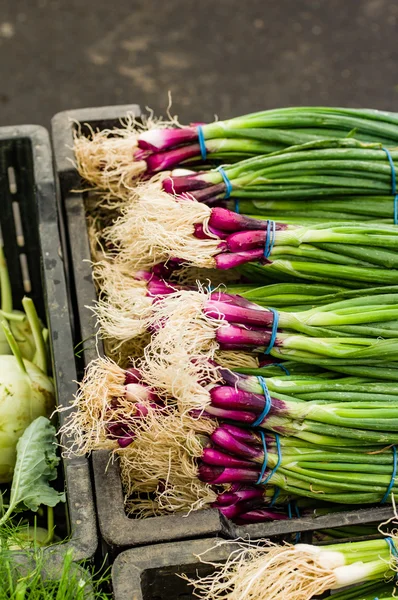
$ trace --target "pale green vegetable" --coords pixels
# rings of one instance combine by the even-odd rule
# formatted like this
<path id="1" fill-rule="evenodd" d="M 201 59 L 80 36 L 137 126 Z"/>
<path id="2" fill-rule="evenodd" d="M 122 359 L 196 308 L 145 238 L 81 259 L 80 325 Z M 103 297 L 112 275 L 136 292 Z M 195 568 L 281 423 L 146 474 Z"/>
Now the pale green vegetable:
<path id="1" fill-rule="evenodd" d="M 11 481 L 16 457 L 16 445 L 18 440 L 33 420 L 40 416 L 48 416 L 52 412 L 54 405 L 54 388 L 51 381 L 42 370 L 32 363 L 26 360 L 22 361 L 26 371 L 22 370 L 15 356 L 0 356 L 0 483 Z"/>
<path id="2" fill-rule="evenodd" d="M 6 512 L 0 519 L 1 527 L 20 506 L 36 512 L 41 504 L 52 507 L 61 502 L 65 502 L 65 494 L 57 491 L 48 484 L 57 477 L 57 467 L 60 460 L 56 453 L 56 430 L 46 417 L 38 417 L 28 427 L 19 440 L 17 446 L 17 456 L 8 507 Z"/>
<path id="3" fill-rule="evenodd" d="M 53 383 L 46 374 L 46 350 L 40 325 L 32 300 L 25 297 L 23 303 L 32 332 L 35 344 L 35 364 L 22 358 L 19 346 L 15 340 L 7 323 L 3 321 L 2 325 L 4 333 L 14 356 L 4 355 L 0 357 L 0 484 L 11 481 L 16 458 L 16 448 L 18 440 L 32 421 L 41 416 L 49 416 L 54 408 L 55 396 Z"/>
<path id="4" fill-rule="evenodd" d="M 35 351 L 35 344 L 30 324 L 24 313 L 13 309 L 11 287 L 9 275 L 2 247 L 0 245 L 0 278 L 1 300 L 1 308 L 2 318 L 6 318 L 9 324 L 11 331 L 19 347 L 22 357 L 31 361 L 34 357 Z M 2 329 L 0 329 L 0 355 L 7 355 L 11 354 L 10 346 Z"/>

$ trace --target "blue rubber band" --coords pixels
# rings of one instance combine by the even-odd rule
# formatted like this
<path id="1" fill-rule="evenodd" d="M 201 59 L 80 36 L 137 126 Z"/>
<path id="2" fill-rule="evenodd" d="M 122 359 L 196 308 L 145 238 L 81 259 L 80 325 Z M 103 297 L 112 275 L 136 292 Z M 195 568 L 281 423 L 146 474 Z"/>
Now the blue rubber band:
<path id="1" fill-rule="evenodd" d="M 267 309 L 273 313 L 273 322 L 272 327 L 271 338 L 268 346 L 264 353 L 264 354 L 268 355 L 270 353 L 274 346 L 276 339 L 278 327 L 279 319 L 279 314 L 275 309 L 269 308 Z"/>
<path id="2" fill-rule="evenodd" d="M 398 223 L 398 196 L 396 186 L 396 176 L 394 163 L 390 152 L 388 149 L 383 147 L 382 150 L 386 153 L 391 169 L 391 192 L 394 197 L 394 224 L 397 225 Z"/>
<path id="3" fill-rule="evenodd" d="M 396 547 L 392 538 L 390 537 L 386 537 L 385 540 L 387 544 L 388 544 L 392 555 L 397 563 L 398 563 L 398 551 Z M 396 571 L 394 578 L 395 582 L 396 581 L 398 580 L 398 574 Z"/>
<path id="4" fill-rule="evenodd" d="M 262 411 L 255 421 L 251 425 L 251 427 L 256 427 L 260 426 L 263 421 L 268 414 L 271 408 L 272 403 L 268 388 L 265 379 L 261 376 L 256 376 L 262 388 L 265 399 L 265 403 Z M 260 432 L 261 434 L 264 432 Z"/>
<path id="5" fill-rule="evenodd" d="M 232 191 L 232 185 L 228 177 L 223 168 L 223 167 L 220 166 L 215 170 L 219 171 L 223 179 L 226 186 L 225 200 L 226 198 L 227 200 L 230 196 Z"/>
<path id="6" fill-rule="evenodd" d="M 287 506 L 288 516 L 289 519 L 292 519 L 292 515 L 291 502 L 289 502 Z"/>
<path id="7" fill-rule="evenodd" d="M 395 195 L 394 200 L 394 224 L 398 224 L 398 195 Z"/>
<path id="8" fill-rule="evenodd" d="M 266 238 L 264 248 L 264 257 L 267 258 L 269 257 L 272 251 L 275 241 L 276 225 L 275 221 L 271 220 L 268 220 L 267 223 Z"/>
<path id="9" fill-rule="evenodd" d="M 260 476 L 257 484 L 261 483 L 261 485 L 266 485 L 273 475 L 275 474 L 279 467 L 281 463 L 282 458 L 281 451 L 280 438 L 278 434 L 275 434 L 275 440 L 276 440 L 278 456 L 277 463 L 273 469 L 272 469 L 264 481 L 260 480 Z M 266 469 L 267 463 L 267 461 L 264 461 L 265 465 Z M 263 466 L 264 468 L 264 463 Z M 263 468 L 262 471 L 263 473 Z M 265 473 L 265 469 L 264 470 Z"/>
<path id="10" fill-rule="evenodd" d="M 270 504 L 270 507 L 274 506 L 275 503 L 280 494 L 281 490 L 281 488 L 276 488 L 276 490 Z"/>
<path id="11" fill-rule="evenodd" d="M 261 438 L 263 447 L 264 457 L 263 462 L 259 476 L 257 481 L 256 484 L 258 484 L 262 483 L 262 480 L 264 476 L 265 472 L 267 468 L 268 455 L 265 436 L 264 432 L 261 430 L 259 431 Z"/>
<path id="12" fill-rule="evenodd" d="M 203 161 L 206 161 L 207 157 L 207 150 L 206 148 L 204 135 L 202 126 L 198 125 L 200 126 L 197 126 L 197 130 L 199 145 L 200 145 L 201 157 Z"/>
<path id="13" fill-rule="evenodd" d="M 398 455 L 396 445 L 392 446 L 393 456 L 393 470 L 390 483 L 386 492 L 382 500 L 381 499 L 381 504 L 384 504 L 387 500 L 394 486 L 397 473 L 398 461 Z"/>
<path id="14" fill-rule="evenodd" d="M 398 559 L 398 551 L 396 547 L 392 538 L 388 536 L 388 537 L 385 538 L 386 543 L 389 545 L 391 552 L 391 553 L 395 559 Z"/>
<path id="15" fill-rule="evenodd" d="M 240 214 L 240 212 L 239 199 L 235 199 L 235 212 L 238 214 Z"/>

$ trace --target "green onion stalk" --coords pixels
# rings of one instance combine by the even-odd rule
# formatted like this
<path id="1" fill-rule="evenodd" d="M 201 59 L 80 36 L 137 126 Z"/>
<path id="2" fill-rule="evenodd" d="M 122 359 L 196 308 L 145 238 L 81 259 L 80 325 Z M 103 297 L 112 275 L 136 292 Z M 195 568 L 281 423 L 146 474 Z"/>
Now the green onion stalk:
<path id="1" fill-rule="evenodd" d="M 378 534 L 377 525 L 353 525 L 351 526 L 347 526 L 332 528 L 327 528 L 322 530 L 318 530 L 313 533 L 314 539 L 318 542 L 323 542 L 336 540 L 340 539 L 345 540 L 356 538 L 367 536 L 377 536 Z M 325 513 L 320 513 L 325 515 L 329 509 L 325 509 Z M 317 510 L 313 511 L 318 514 Z"/>
<path id="2" fill-rule="evenodd" d="M 323 139 L 354 137 L 359 140 L 370 142 L 380 142 L 394 147 L 398 141 L 398 122 L 396 114 L 364 109 L 349 109 L 318 107 L 293 107 L 258 112 L 223 121 L 175 129 L 151 129 L 140 134 L 137 143 L 139 149 L 134 156 L 147 161 L 147 172 L 156 172 L 195 161 L 202 163 L 208 158 L 209 162 L 220 160 L 231 163 L 236 161 L 238 156 L 254 156 L 283 149 L 290 146 Z"/>
<path id="3" fill-rule="evenodd" d="M 220 563 L 214 563 L 214 546 L 200 556 L 201 562 L 212 566 L 211 574 L 192 580 L 186 578 L 193 587 L 196 595 L 204 600 L 238 600 L 245 598 L 252 600 L 308 600 L 331 590 L 342 590 L 331 597 L 342 600 L 382 600 L 394 597 L 394 575 L 396 568 L 396 541 L 390 538 L 367 541 L 350 542 L 319 547 L 305 544 L 287 545 L 273 544 L 266 540 L 255 542 L 219 542 L 217 546 Z"/>
<path id="4" fill-rule="evenodd" d="M 332 197 L 325 200 L 319 200 L 315 202 L 311 200 L 249 200 L 244 199 L 237 201 L 227 200 L 222 203 L 224 207 L 234 211 L 238 208 L 241 214 L 265 219 L 267 218 L 286 223 L 306 225 L 320 223 L 358 221 L 356 222 L 394 223 L 394 198 L 390 195 L 385 196 L 350 196 L 349 201 L 344 197 Z"/>
<path id="5" fill-rule="evenodd" d="M 313 307 L 328 304 L 342 300 L 356 297 L 392 293 L 398 293 L 398 286 L 391 286 L 369 287 L 356 290 L 343 288 L 338 286 L 319 284 L 314 283 L 310 285 L 299 283 L 286 283 L 272 284 L 264 286 L 258 286 L 246 283 L 239 284 L 227 284 L 224 290 L 229 293 L 239 295 L 246 299 L 264 307 L 280 308 L 284 311 L 289 312 L 303 311 Z"/>
<path id="6" fill-rule="evenodd" d="M 32 361 L 36 350 L 34 337 L 28 320 L 26 316 L 22 311 L 15 310 L 14 311 L 11 284 L 3 249 L 0 245 L 0 282 L 1 304 L 0 316 L 7 321 L 21 353 L 24 358 Z M 11 354 L 11 349 L 2 329 L 0 327 L 0 355 L 7 355 Z"/>
<path id="7" fill-rule="evenodd" d="M 267 283 L 271 280 L 291 282 L 302 280 L 350 288 L 398 284 L 398 231 L 394 225 L 343 223 L 337 225 L 325 224 L 306 226 L 290 225 L 246 217 L 221 208 L 211 208 L 197 202 L 173 199 L 169 194 L 160 193 L 150 196 L 137 194 L 135 202 L 127 205 L 115 223 L 104 230 L 104 238 L 116 251 L 116 264 L 128 272 L 151 268 L 167 261 L 177 260 L 188 265 L 210 269 L 227 270 L 250 265 L 243 273 L 250 281 Z"/>

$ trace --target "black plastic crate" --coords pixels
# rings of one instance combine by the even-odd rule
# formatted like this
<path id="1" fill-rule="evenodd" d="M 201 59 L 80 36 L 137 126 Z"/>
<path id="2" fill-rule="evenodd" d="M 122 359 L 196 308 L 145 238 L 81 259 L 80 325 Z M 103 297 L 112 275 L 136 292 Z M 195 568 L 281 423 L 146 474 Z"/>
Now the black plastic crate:
<path id="1" fill-rule="evenodd" d="M 69 308 L 58 222 L 51 148 L 48 132 L 40 126 L 25 125 L 0 128 L 0 226 L 4 243 L 4 250 L 10 274 L 15 308 L 21 308 L 21 301 L 25 293 L 32 297 L 41 318 L 46 322 L 49 332 L 51 355 L 57 402 L 59 406 L 68 406 L 76 390 L 76 374 Z M 88 460 L 83 457 L 76 459 L 63 459 L 62 463 L 67 495 L 67 519 L 70 531 L 67 542 L 46 550 L 48 565 L 60 565 L 67 550 L 73 550 L 74 560 L 92 559 L 97 547 L 97 531 L 91 479 Z M 59 418 L 62 425 L 66 414 L 61 412 Z"/>
<path id="2" fill-rule="evenodd" d="M 111 554 L 115 555 L 127 547 L 187 539 L 221 536 L 231 539 L 247 535 L 254 539 L 295 532 L 386 520 L 393 515 L 392 507 L 372 508 L 342 512 L 315 518 L 304 518 L 253 525 L 237 526 L 223 517 L 216 509 L 194 512 L 188 516 L 174 515 L 137 520 L 127 517 L 123 503 L 123 493 L 118 465 L 109 461 L 108 451 L 94 451 L 92 456 L 97 510 L 101 537 Z M 75 342 L 94 340 L 96 334 L 95 321 L 87 307 L 92 304 L 96 296 L 89 260 L 90 256 L 88 236 L 86 226 L 83 194 L 72 191 L 82 189 L 82 182 L 74 165 L 73 132 L 78 125 L 101 129 L 120 126 L 120 120 L 129 115 L 140 116 L 140 108 L 136 105 L 128 105 L 67 111 L 55 115 L 52 121 L 52 130 L 56 169 L 59 181 L 60 197 L 60 211 L 63 216 L 71 269 L 69 279 L 78 320 Z M 102 351 L 102 344 L 84 343 L 84 361 L 85 365 Z"/>
<path id="3" fill-rule="evenodd" d="M 197 557 L 206 552 L 204 559 L 208 562 L 219 563 L 225 562 L 232 550 L 240 548 L 237 544 L 219 545 L 214 537 L 205 539 L 164 544 L 143 548 L 126 550 L 117 557 L 112 568 L 112 581 L 114 600 L 192 600 L 198 597 L 193 595 L 193 588 L 185 580 L 178 576 L 183 574 L 193 579 L 211 574 L 215 568 L 202 562 Z M 333 596 L 327 592 L 318 598 L 328 598 L 332 600 Z M 364 536 L 361 540 L 370 539 Z M 344 540 L 335 540 L 339 543 Z M 327 542 L 328 545 L 334 542 Z"/>
<path id="4" fill-rule="evenodd" d="M 112 568 L 112 580 L 114 600 L 189 600 L 193 599 L 192 587 L 176 574 L 185 574 L 190 577 L 203 576 L 211 573 L 213 569 L 210 565 L 205 565 L 198 560 L 197 556 L 206 551 L 206 560 L 217 562 L 225 561 L 231 551 L 231 545 L 215 547 L 216 539 L 208 537 L 208 539 L 171 543 L 124 551 L 117 557 Z"/>

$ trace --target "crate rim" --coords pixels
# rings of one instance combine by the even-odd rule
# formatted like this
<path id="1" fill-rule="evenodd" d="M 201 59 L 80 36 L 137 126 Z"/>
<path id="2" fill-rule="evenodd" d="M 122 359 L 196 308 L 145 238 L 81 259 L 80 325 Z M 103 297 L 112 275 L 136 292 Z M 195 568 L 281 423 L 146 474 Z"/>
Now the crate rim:
<path id="1" fill-rule="evenodd" d="M 52 349 L 52 354 L 55 366 L 62 346 L 66 352 L 71 351 L 71 360 L 53 373 L 56 386 L 57 405 L 62 406 L 69 405 L 70 394 L 75 388 L 76 372 L 74 368 L 74 357 L 69 318 L 66 324 L 66 334 L 57 343 L 51 333 L 59 318 L 65 315 L 61 312 L 57 317 L 49 309 L 48 296 L 54 292 L 50 287 L 50 280 L 57 278 L 56 290 L 52 299 L 61 308 L 67 309 L 66 285 L 61 252 L 56 205 L 55 184 L 50 137 L 46 128 L 40 125 L 30 124 L 0 127 L 0 142 L 16 142 L 21 139 L 30 141 L 34 184 L 33 192 L 36 200 L 41 258 L 41 272 L 43 293 L 45 302 Z M 45 549 L 46 560 L 55 565 L 60 563 L 67 552 L 71 550 L 75 561 L 92 559 L 98 545 L 93 495 L 87 457 L 76 460 L 62 459 L 67 492 L 67 500 L 71 525 L 71 534 L 65 542 Z M 52 254 L 53 262 L 44 260 Z M 76 489 L 76 494 L 73 493 L 73 485 Z"/>
<path id="2" fill-rule="evenodd" d="M 216 509 L 194 512 L 187 517 L 175 514 L 149 518 L 141 521 L 129 518 L 123 509 L 123 516 L 118 504 L 123 498 L 119 469 L 116 461 L 110 461 L 108 451 L 104 450 L 94 450 L 92 457 L 100 534 L 113 551 L 122 552 L 130 548 L 156 543 L 161 544 L 172 538 L 176 543 L 195 538 L 218 535 L 231 539 L 248 535 L 253 539 L 296 532 L 312 531 L 326 527 L 325 517 L 311 517 L 284 521 L 236 526 L 221 515 Z M 98 125 L 102 119 L 109 126 L 116 126 L 128 113 L 138 117 L 142 114 L 137 104 L 78 109 L 57 113 L 52 120 L 52 135 L 57 173 L 63 193 L 70 194 L 72 187 L 81 184 L 81 179 L 73 163 L 73 143 L 71 121 Z M 394 515 L 392 507 L 371 507 L 332 513 L 328 522 L 336 526 L 386 520 Z M 192 533 L 188 532 L 190 518 L 195 519 Z M 115 533 L 115 521 L 111 524 L 109 517 L 115 518 L 120 531 Z M 162 525 L 170 522 L 171 536 L 167 537 L 167 528 Z M 200 513 L 203 517 L 202 532 L 197 531 L 200 524 Z M 176 534 L 182 530 L 185 521 L 186 535 Z M 80 311 L 88 302 L 78 303 Z M 149 524 L 145 533 L 144 521 Z M 91 281 L 91 293 L 95 291 Z M 177 526 L 181 521 L 181 527 Z"/>

